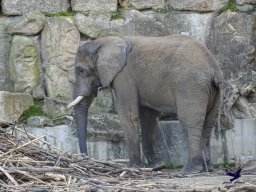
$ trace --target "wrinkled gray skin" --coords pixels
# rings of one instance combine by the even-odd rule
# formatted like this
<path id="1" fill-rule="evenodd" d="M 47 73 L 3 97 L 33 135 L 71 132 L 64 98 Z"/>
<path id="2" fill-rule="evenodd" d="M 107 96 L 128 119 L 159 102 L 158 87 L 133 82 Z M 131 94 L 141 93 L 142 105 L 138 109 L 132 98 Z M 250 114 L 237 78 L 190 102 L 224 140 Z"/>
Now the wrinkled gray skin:
<path id="1" fill-rule="evenodd" d="M 153 167 L 162 165 L 161 161 L 155 154 L 153 146 L 154 142 L 153 134 L 158 127 L 158 119 L 161 113 L 176 113 L 181 123 L 188 130 L 189 152 L 188 161 L 182 170 L 187 172 L 202 171 L 204 167 L 202 151 L 204 151 L 209 168 L 211 168 L 210 157 L 210 138 L 212 129 L 217 113 L 220 101 L 220 88 L 222 81 L 222 73 L 217 63 L 206 47 L 192 37 L 177 35 L 162 37 L 108 37 L 102 38 L 86 43 L 79 48 L 76 59 L 76 96 L 86 96 L 75 108 L 80 148 L 82 153 L 87 153 L 86 144 L 87 115 L 90 104 L 97 92 L 98 87 L 104 87 L 111 86 L 115 93 L 117 104 L 117 108 L 121 124 L 124 129 L 125 137 L 127 144 L 130 163 L 131 166 L 142 166 L 140 156 L 140 147 L 139 130 L 141 126 L 142 136 L 143 151 L 148 161 Z"/>

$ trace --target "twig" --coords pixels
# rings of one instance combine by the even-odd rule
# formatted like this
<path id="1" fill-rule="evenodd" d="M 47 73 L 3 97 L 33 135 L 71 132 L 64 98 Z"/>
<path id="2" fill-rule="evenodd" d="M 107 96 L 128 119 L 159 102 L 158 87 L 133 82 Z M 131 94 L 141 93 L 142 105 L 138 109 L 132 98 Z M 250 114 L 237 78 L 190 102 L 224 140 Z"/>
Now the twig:
<path id="1" fill-rule="evenodd" d="M 30 141 L 20 146 L 15 149 L 13 149 L 1 155 L 0 156 L 1 157 L 2 157 L 15 151 L 20 149 L 21 148 L 26 146 L 46 136 L 44 136 L 44 135 L 40 137 Z"/>
<path id="2" fill-rule="evenodd" d="M 4 173 L 17 187 L 19 185 L 17 181 L 2 167 L 0 167 L 0 171 Z"/>
<path id="3" fill-rule="evenodd" d="M 62 173 L 74 170 L 72 168 L 68 168 L 54 167 L 37 168 L 35 167 L 13 167 L 11 168 L 6 168 L 7 170 L 16 171 L 16 170 L 23 171 L 35 172 L 39 173 L 50 172 L 60 172 Z"/>
<path id="4" fill-rule="evenodd" d="M 58 166 L 60 162 L 61 158 L 65 153 L 64 151 L 58 158 L 58 159 L 55 164 L 54 166 Z"/>
<path id="5" fill-rule="evenodd" d="M 41 180 L 35 177 L 30 174 L 26 173 L 28 172 L 17 170 L 18 169 L 14 170 L 16 172 L 24 175 L 39 182 L 48 185 L 46 186 L 50 186 L 48 184 Z"/>

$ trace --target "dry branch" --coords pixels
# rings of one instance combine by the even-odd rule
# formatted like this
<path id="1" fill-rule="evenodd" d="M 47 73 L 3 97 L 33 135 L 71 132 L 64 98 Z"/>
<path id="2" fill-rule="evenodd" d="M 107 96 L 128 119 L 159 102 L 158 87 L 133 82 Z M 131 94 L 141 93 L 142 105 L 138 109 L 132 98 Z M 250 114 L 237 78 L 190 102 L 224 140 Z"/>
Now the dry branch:
<path id="1" fill-rule="evenodd" d="M 177 185 L 172 186 L 162 183 L 157 179 L 161 177 L 170 179 L 181 177 L 195 177 L 198 175 L 186 175 L 178 173 L 173 175 L 167 174 L 165 175 L 160 172 L 155 172 L 150 168 L 139 169 L 135 168 L 128 168 L 123 164 L 115 162 L 103 161 L 97 160 L 87 156 L 68 153 L 57 148 L 46 142 L 43 138 L 43 136 L 38 138 L 24 131 L 17 124 L 11 130 L 22 132 L 25 136 L 19 139 L 8 133 L 7 129 L 0 129 L 0 191 L 8 191 L 17 192 L 19 191 L 26 192 L 30 191 L 37 192 L 59 191 L 57 192 L 67 191 L 121 191 L 176 191 Z M 118 160 L 118 162 L 128 163 L 126 161 Z M 154 177 L 151 183 L 146 182 Z M 47 148 L 44 147 L 46 143 Z"/>
<path id="2" fill-rule="evenodd" d="M 151 175 L 150 168 L 145 171 L 137 169 L 131 169 L 120 163 L 97 160 L 84 155 L 77 155 L 68 153 L 63 151 L 48 143 L 44 140 L 44 136 L 36 137 L 23 130 L 17 125 L 12 126 L 12 132 L 18 131 L 24 135 L 22 139 L 18 139 L 8 132 L 8 129 L 0 129 L 0 187 L 3 187 L 7 191 L 30 191 L 35 189 L 49 191 L 71 191 L 87 191 L 92 190 L 96 188 L 105 191 L 118 188 L 119 179 L 130 178 L 146 178 L 147 174 Z M 97 177 L 98 178 L 102 177 L 110 179 L 110 182 L 104 182 L 99 179 L 93 179 Z M 42 143 L 47 145 L 47 149 L 43 147 Z"/>

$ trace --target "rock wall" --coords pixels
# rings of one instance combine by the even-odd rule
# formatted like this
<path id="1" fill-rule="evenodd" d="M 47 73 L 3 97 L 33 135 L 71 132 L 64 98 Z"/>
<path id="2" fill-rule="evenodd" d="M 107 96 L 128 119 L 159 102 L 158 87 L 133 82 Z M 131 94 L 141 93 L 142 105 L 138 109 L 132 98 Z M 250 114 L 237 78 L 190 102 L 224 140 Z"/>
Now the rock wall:
<path id="1" fill-rule="evenodd" d="M 20 93 L 29 94 L 35 99 L 44 101 L 43 111 L 54 118 L 69 114 L 73 111 L 67 111 L 65 106 L 71 100 L 74 87 L 74 59 L 79 45 L 91 39 L 108 35 L 129 35 L 160 36 L 172 34 L 182 34 L 194 36 L 205 44 L 216 57 L 224 73 L 227 83 L 225 87 L 225 104 L 227 109 L 232 108 L 232 115 L 236 118 L 251 118 L 256 116 L 256 95 L 255 91 L 256 81 L 256 52 L 255 48 L 256 38 L 256 0 L 186 0 L 182 1 L 168 0 L 89 0 L 85 1 L 79 0 L 1 0 L 0 31 L 0 91 L 8 91 L 19 96 Z M 110 113 L 114 111 L 114 104 L 111 91 L 103 90 L 93 104 L 91 111 L 95 113 Z M 6 109 L 0 111 L 0 116 L 5 118 L 5 114 L 13 114 Z M 16 117 L 11 120 L 2 118 L 2 121 L 12 123 L 20 117 Z"/>

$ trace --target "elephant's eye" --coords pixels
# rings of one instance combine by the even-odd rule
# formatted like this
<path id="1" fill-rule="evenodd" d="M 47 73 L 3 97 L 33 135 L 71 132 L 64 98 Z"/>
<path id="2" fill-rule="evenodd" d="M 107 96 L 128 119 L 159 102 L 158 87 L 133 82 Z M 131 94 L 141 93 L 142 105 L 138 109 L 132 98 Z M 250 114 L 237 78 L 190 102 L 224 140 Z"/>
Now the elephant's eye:
<path id="1" fill-rule="evenodd" d="M 86 71 L 81 67 L 77 67 L 76 70 L 79 74 L 82 74 Z"/>

